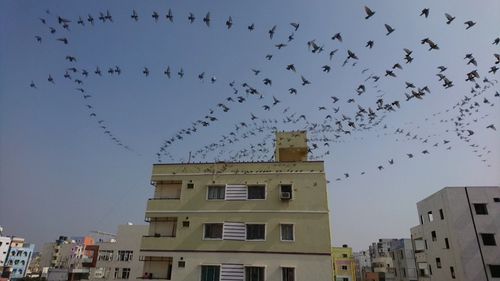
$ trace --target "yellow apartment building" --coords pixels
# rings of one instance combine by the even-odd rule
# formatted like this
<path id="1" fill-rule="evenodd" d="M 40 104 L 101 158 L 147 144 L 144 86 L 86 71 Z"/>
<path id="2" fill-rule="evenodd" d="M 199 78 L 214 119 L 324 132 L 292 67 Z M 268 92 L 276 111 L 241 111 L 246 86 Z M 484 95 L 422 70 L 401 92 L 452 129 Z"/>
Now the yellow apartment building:
<path id="1" fill-rule="evenodd" d="M 151 182 L 155 189 L 154 197 L 147 201 L 146 219 L 149 223 L 149 233 L 142 238 L 140 256 L 144 266 L 141 278 L 149 279 L 207 281 L 295 281 L 301 280 L 332 281 L 331 246 L 326 181 L 323 161 L 307 161 L 308 150 L 306 132 L 277 132 L 276 137 L 275 162 L 235 162 L 160 164 L 153 165 Z"/>
<path id="2" fill-rule="evenodd" d="M 356 281 L 356 275 L 355 260 L 353 255 L 352 248 L 348 247 L 346 244 L 341 247 L 333 247 L 331 248 L 334 276 L 334 281 Z"/>

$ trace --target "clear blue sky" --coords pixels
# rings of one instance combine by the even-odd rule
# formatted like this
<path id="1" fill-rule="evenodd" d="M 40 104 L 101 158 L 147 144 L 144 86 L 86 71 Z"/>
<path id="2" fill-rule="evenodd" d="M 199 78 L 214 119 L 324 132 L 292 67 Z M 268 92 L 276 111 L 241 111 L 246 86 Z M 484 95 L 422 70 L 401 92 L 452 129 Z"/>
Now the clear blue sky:
<path id="1" fill-rule="evenodd" d="M 500 53 L 500 46 L 491 44 L 500 34 L 499 1 L 491 0 L 478 2 L 470 1 L 209 1 L 115 1 L 1 1 L 0 6 L 0 223 L 8 234 L 22 236 L 38 244 L 54 240 L 58 235 L 84 235 L 93 229 L 114 232 L 118 224 L 129 222 L 143 223 L 146 200 L 154 193 L 149 183 L 151 167 L 163 142 L 213 110 L 217 121 L 176 143 L 167 150 L 176 161 L 187 159 L 187 155 L 229 134 L 240 121 L 250 124 L 250 112 L 262 119 L 278 119 L 277 128 L 281 130 L 303 129 L 305 123 L 285 124 L 281 121 L 286 114 L 306 115 L 310 122 L 322 123 L 326 116 L 354 115 L 358 104 L 373 108 L 379 94 L 386 102 L 401 100 L 401 108 L 387 115 L 377 128 L 345 135 L 330 144 L 330 155 L 325 156 L 334 245 L 348 244 L 362 250 L 378 238 L 409 237 L 409 228 L 418 223 L 415 203 L 445 186 L 464 185 L 500 185 L 500 133 L 485 127 L 493 123 L 500 131 L 500 98 L 493 95 L 499 88 L 497 83 L 476 99 L 480 104 L 479 111 L 468 118 L 466 128 L 475 132 L 468 144 L 458 138 L 452 121 L 442 122 L 458 115 L 453 106 L 469 93 L 472 84 L 464 81 L 467 72 L 477 69 L 482 78 L 499 79 L 487 71 L 495 62 L 494 53 Z M 204 160 L 227 159 L 240 149 L 266 139 L 269 149 L 273 143 L 265 134 L 259 133 L 208 155 Z M 410 81 L 419 87 L 428 86 L 432 91 L 421 100 L 404 101 L 405 81 Z M 440 64 L 448 68 L 444 73 L 456 85 L 446 91 L 436 77 Z M 236 98 L 228 84 L 233 80 L 246 101 L 242 103 L 223 101 L 230 96 Z M 242 82 L 247 82 L 264 94 L 262 100 L 244 94 Z M 293 30 L 289 22 L 300 22 L 293 41 L 279 51 L 274 45 L 286 41 Z M 119 146 L 99 127 L 98 120 L 104 120 L 107 129 L 131 150 Z M 359 56 L 358 64 L 342 66 L 348 48 Z M 71 77 L 84 81 L 81 86 L 64 77 L 65 69 L 75 66 L 80 71 Z M 309 52 L 306 42 L 314 39 L 326 50 L 319 54 Z M 396 63 L 403 65 L 394 79 L 382 75 Z M 69 32 L 57 24 L 57 15 L 72 20 Z M 95 18 L 95 26 L 76 24 L 79 16 L 86 20 L 88 13 Z M 430 37 L 441 49 L 430 51 L 420 40 Z M 413 50 L 414 63 L 405 65 L 403 47 Z M 97 16 L 108 9 L 114 22 L 101 23 Z M 393 132 L 398 128 L 417 136 L 417 140 L 410 140 Z M 466 65 L 465 53 L 472 53 L 479 66 Z M 117 65 L 123 70 L 121 75 L 108 75 L 108 67 Z M 371 19 L 365 20 L 364 4 L 377 12 Z M 211 13 L 212 25 L 208 29 L 201 21 L 207 12 Z M 261 107 L 272 104 L 273 96 L 282 101 L 268 112 Z M 397 31 L 386 37 L 384 23 L 393 26 Z M 364 80 L 371 74 L 382 76 L 378 83 Z M 311 85 L 301 87 L 300 74 L 312 81 Z M 450 25 L 446 25 L 445 12 L 457 17 Z M 165 15 L 170 7 L 175 23 L 166 22 Z M 235 25 L 228 31 L 224 23 L 230 15 Z M 216 104 L 222 101 L 231 108 L 226 114 Z M 342 32 L 343 42 L 330 40 L 336 32 Z M 166 79 L 163 72 L 168 65 L 172 71 L 172 79 Z M 277 25 L 275 37 L 270 41 L 267 31 Z M 418 16 L 423 8 L 431 8 L 429 17 Z M 464 21 L 477 21 L 475 26 L 466 31 Z M 367 92 L 358 96 L 355 90 L 362 83 Z M 129 17 L 135 8 L 140 20 L 136 23 Z M 189 11 L 197 17 L 193 25 L 187 22 Z M 298 70 L 296 74 L 284 68 L 292 62 Z M 86 99 L 75 89 L 80 87 L 92 97 Z M 103 72 L 102 78 L 92 73 L 97 65 Z M 323 73 L 321 67 L 326 64 L 332 67 L 331 73 Z M 157 24 L 151 16 L 154 10 L 161 14 Z M 316 134 L 310 137 L 333 137 L 333 133 Z M 364 48 L 369 39 L 375 42 L 373 49 Z M 290 87 L 298 89 L 298 95 L 287 94 Z M 272 79 L 272 86 L 263 85 L 263 78 Z M 246 30 L 250 23 L 256 23 L 253 33 Z M 317 154 L 327 151 L 320 141 Z M 66 61 L 65 56 L 76 56 L 77 62 Z M 90 71 L 89 78 L 82 77 L 81 69 Z M 203 71 L 206 77 L 204 83 L 196 77 Z M 328 52 L 339 49 L 330 62 Z M 337 96 L 341 100 L 333 105 L 330 96 Z M 64 37 L 70 42 L 66 45 L 55 39 Z M 145 66 L 151 71 L 147 78 L 142 73 Z M 184 79 L 177 78 L 181 67 L 185 73 Z M 253 75 L 252 68 L 262 70 L 258 76 Z M 265 59 L 265 54 L 274 54 L 271 61 Z M 49 27 L 57 28 L 55 34 L 49 33 Z M 51 74 L 56 84 L 46 81 Z M 218 80 L 214 83 L 208 81 L 213 75 Z M 30 88 L 31 80 L 36 84 L 36 89 Z M 43 37 L 39 44 L 34 36 Z M 341 107 L 335 115 L 333 107 Z M 407 153 L 416 155 L 408 160 Z M 386 168 L 378 172 L 379 164 Z M 426 148 L 431 154 L 422 155 Z M 484 96 L 491 102 L 485 105 Z"/>

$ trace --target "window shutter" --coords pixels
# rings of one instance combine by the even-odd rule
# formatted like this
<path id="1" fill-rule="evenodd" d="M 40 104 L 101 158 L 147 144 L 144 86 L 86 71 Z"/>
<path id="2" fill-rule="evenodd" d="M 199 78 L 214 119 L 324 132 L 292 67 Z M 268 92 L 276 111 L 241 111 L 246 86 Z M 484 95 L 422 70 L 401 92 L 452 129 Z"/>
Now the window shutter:
<path id="1" fill-rule="evenodd" d="M 247 186 L 245 185 L 226 185 L 226 200 L 246 200 L 247 198 Z"/>
<path id="2" fill-rule="evenodd" d="M 244 279 L 244 268 L 243 264 L 222 264 L 221 269 L 221 281 L 243 281 Z"/>
<path id="3" fill-rule="evenodd" d="M 244 241 L 246 237 L 246 228 L 245 223 L 239 222 L 224 222 L 223 227 L 223 240 L 237 240 Z"/>

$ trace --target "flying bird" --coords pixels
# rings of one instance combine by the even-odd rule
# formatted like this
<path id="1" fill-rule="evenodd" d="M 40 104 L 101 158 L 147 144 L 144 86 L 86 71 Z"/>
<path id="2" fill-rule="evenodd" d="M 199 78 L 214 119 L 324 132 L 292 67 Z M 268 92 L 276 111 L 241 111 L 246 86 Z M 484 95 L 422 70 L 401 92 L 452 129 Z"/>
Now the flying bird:
<path id="1" fill-rule="evenodd" d="M 173 14 L 171 9 L 169 9 L 167 14 L 166 15 L 166 19 L 167 19 L 171 22 L 173 23 Z"/>
<path id="2" fill-rule="evenodd" d="M 273 39 L 273 37 L 275 33 L 276 27 L 278 26 L 274 25 L 268 32 L 270 39 Z"/>
<path id="3" fill-rule="evenodd" d="M 330 39 L 335 40 L 339 40 L 337 41 L 342 42 L 343 40 L 342 35 L 341 37 L 341 33 L 337 33 Z"/>
<path id="4" fill-rule="evenodd" d="M 232 17 L 230 15 L 228 19 L 226 22 L 227 29 L 230 29 L 232 27 L 233 23 Z"/>
<path id="5" fill-rule="evenodd" d="M 206 26 L 209 27 L 210 25 L 210 12 L 207 12 L 206 16 L 203 18 L 203 22 L 205 22 Z"/>
<path id="6" fill-rule="evenodd" d="M 289 24 L 293 27 L 294 27 L 294 30 L 297 31 L 300 25 L 298 24 L 300 23 L 295 23 L 293 22 Z"/>
<path id="7" fill-rule="evenodd" d="M 475 22 L 471 21 L 467 21 L 463 23 L 467 26 L 466 29 L 468 29 L 472 27 L 477 23 Z"/>
<path id="8" fill-rule="evenodd" d="M 138 15 L 135 9 L 134 9 L 132 13 L 131 18 L 135 20 L 137 23 L 138 19 Z"/>
<path id="9" fill-rule="evenodd" d="M 367 6 L 364 7 L 366 14 L 366 15 L 365 19 L 369 19 L 371 17 L 375 14 L 375 11 L 373 11 Z"/>
<path id="10" fill-rule="evenodd" d="M 445 16 L 447 20 L 446 24 L 449 24 L 447 25 L 451 24 L 451 22 L 456 18 L 447 13 L 445 13 Z"/>
<path id="11" fill-rule="evenodd" d="M 302 83 L 302 87 L 303 86 L 310 84 L 311 84 L 311 82 L 307 80 L 304 76 L 301 76 Z"/>
<path id="12" fill-rule="evenodd" d="M 384 25 L 387 31 L 386 36 L 390 35 L 391 33 L 395 31 L 395 29 L 390 26 L 391 25 L 386 24 Z"/>
<path id="13" fill-rule="evenodd" d="M 422 15 L 426 17 L 426 19 L 429 15 L 429 13 L 430 9 L 428 8 L 424 8 L 421 12 L 420 16 L 422 16 Z"/>
<path id="14" fill-rule="evenodd" d="M 192 24 L 195 20 L 195 18 L 194 14 L 190 12 L 188 17 L 188 21 Z"/>

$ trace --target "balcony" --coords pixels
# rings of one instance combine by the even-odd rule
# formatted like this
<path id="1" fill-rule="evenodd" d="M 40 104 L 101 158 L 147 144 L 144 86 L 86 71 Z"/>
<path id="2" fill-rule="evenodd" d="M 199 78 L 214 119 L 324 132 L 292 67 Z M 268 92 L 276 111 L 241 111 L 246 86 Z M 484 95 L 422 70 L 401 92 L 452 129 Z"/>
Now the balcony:
<path id="1" fill-rule="evenodd" d="M 142 256 L 139 260 L 144 262 L 143 271 L 142 277 L 139 277 L 139 279 L 144 279 L 165 280 L 171 280 L 172 274 L 172 261 L 173 261 L 172 257 L 162 257 Z"/>
<path id="2" fill-rule="evenodd" d="M 143 236 L 145 237 L 176 237 L 177 223 L 177 217 L 163 217 L 161 218 L 151 218 L 149 228 L 148 235 Z"/>
<path id="3" fill-rule="evenodd" d="M 167 210 L 180 210 L 182 206 L 181 201 L 182 200 L 167 198 L 152 198 L 148 200 L 147 205 L 146 212 L 164 211 Z"/>

